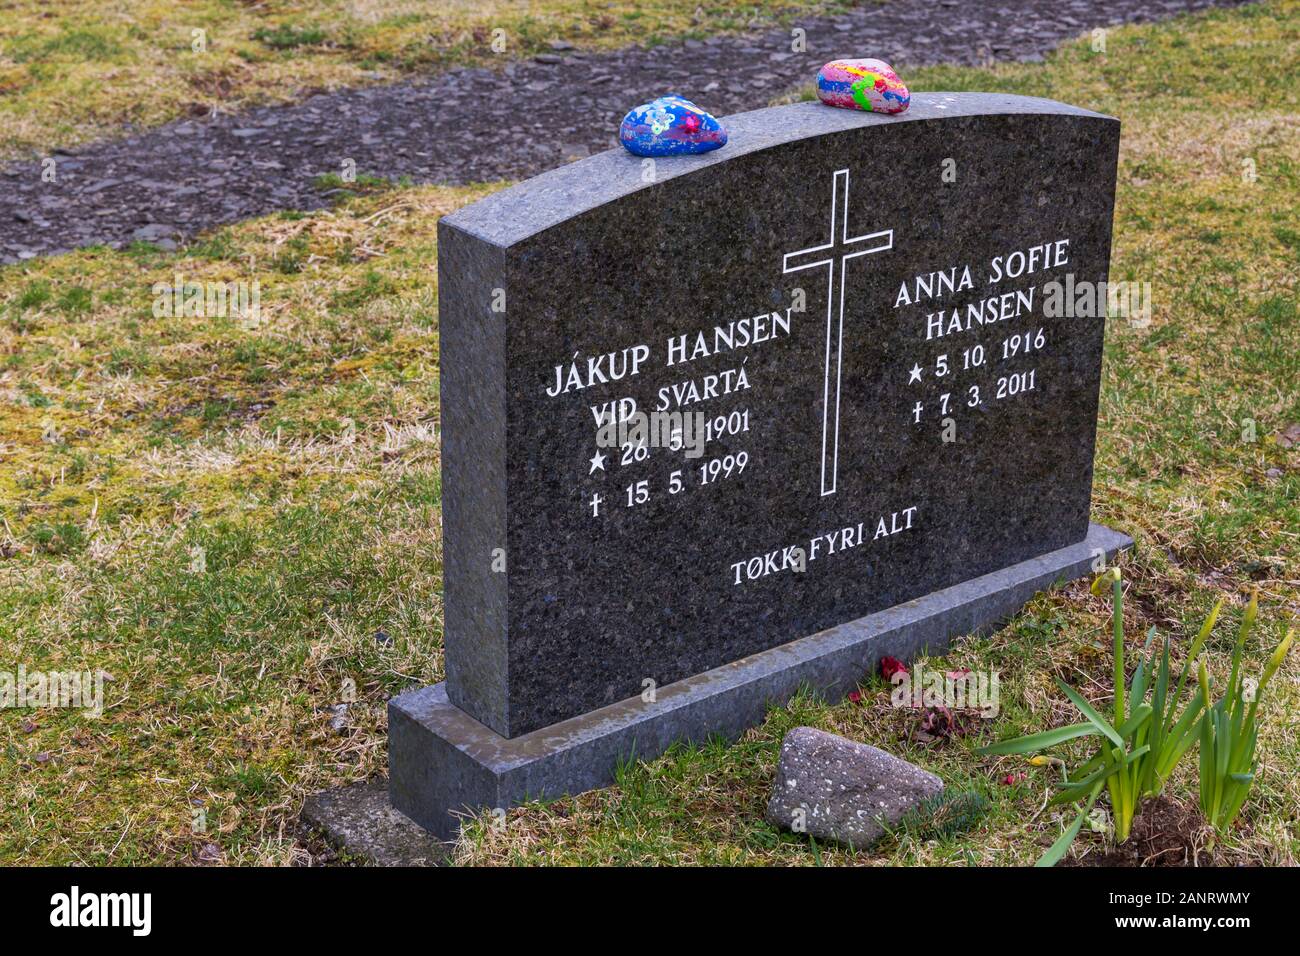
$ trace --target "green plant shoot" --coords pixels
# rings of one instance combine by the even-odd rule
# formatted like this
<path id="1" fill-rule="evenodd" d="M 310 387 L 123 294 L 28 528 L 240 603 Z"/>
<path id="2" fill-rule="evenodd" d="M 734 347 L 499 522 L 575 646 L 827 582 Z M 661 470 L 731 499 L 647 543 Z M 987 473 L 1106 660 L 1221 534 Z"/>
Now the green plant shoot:
<path id="1" fill-rule="evenodd" d="M 1226 832 L 1238 815 L 1253 785 L 1257 767 L 1258 707 L 1265 687 L 1280 667 L 1294 638 L 1294 631 L 1289 629 L 1271 656 L 1258 683 L 1251 685 L 1245 677 L 1241 665 L 1245 644 L 1257 614 L 1257 593 L 1246 608 L 1234 649 L 1228 683 L 1223 697 L 1205 712 L 1200 725 L 1200 804 L 1203 815 L 1219 834 Z M 1202 669 L 1200 676 L 1203 697 L 1211 699 L 1211 687 L 1208 673 Z"/>
<path id="2" fill-rule="evenodd" d="M 1114 707 L 1109 721 L 1080 694 L 1058 679 L 1058 685 L 1084 718 L 1083 722 L 997 743 L 976 752 L 993 755 L 1033 753 L 1079 737 L 1102 737 L 1096 753 L 1086 762 L 1068 774 L 1048 805 L 1083 801 L 1073 822 L 1036 864 L 1051 867 L 1064 855 L 1103 791 L 1108 792 L 1117 842 L 1126 841 L 1142 800 L 1160 793 L 1178 761 L 1197 740 L 1197 719 L 1209 704 L 1203 683 L 1179 714 L 1192 660 L 1197 658 L 1217 619 L 1221 604 L 1215 606 L 1192 645 L 1176 681 L 1172 682 L 1169 638 L 1162 640 L 1158 656 L 1152 652 L 1156 629 L 1149 630 L 1142 655 L 1126 688 L 1123 621 L 1123 587 L 1119 568 L 1112 568 L 1093 581 L 1092 592 L 1099 595 L 1109 583 L 1113 593 Z"/>

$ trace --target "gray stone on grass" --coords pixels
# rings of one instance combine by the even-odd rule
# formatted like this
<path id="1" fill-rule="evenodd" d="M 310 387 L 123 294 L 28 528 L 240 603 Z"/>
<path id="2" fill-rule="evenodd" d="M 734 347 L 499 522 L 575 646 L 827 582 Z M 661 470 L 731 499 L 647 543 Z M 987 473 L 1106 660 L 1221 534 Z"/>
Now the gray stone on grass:
<path id="1" fill-rule="evenodd" d="M 767 819 L 773 824 L 826 841 L 832 841 L 856 848 L 868 848 L 886 834 L 886 824 L 892 825 L 923 801 L 944 791 L 941 778 L 882 750 L 810 727 L 798 727 L 789 732 L 783 740 L 777 773 L 767 810 Z"/>
<path id="2" fill-rule="evenodd" d="M 452 846 L 443 842 L 391 806 L 386 780 L 379 780 L 355 784 L 316 794 L 306 800 L 302 813 L 303 822 L 321 832 L 333 844 L 371 865 L 382 866 L 434 866 L 445 862 Z"/>

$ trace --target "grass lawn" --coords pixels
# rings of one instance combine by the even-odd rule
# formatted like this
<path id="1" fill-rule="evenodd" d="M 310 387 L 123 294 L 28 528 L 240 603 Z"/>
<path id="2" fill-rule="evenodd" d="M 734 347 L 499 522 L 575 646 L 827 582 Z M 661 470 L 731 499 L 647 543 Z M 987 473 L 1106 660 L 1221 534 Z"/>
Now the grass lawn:
<path id="1" fill-rule="evenodd" d="M 434 218 L 497 187 L 374 189 L 323 213 L 279 215 L 217 231 L 175 254 L 142 244 L 120 252 L 98 248 L 0 269 L 0 670 L 103 670 L 111 675 L 101 719 L 63 709 L 0 713 L 0 863 L 287 863 L 306 859 L 294 827 L 306 794 L 384 771 L 385 700 L 405 687 L 441 680 L 439 422 Z M 1094 516 L 1138 539 L 1125 560 L 1127 632 L 1135 639 L 1150 626 L 1179 635 L 1178 653 L 1218 597 L 1228 606 L 1211 642 L 1219 684 L 1246 594 L 1260 588 L 1260 623 L 1248 650 L 1255 672 L 1300 604 L 1300 446 L 1280 436 L 1299 419 L 1300 125 L 1294 69 L 1300 32 L 1295 1 L 1111 31 L 1105 55 L 1077 42 L 1037 65 L 925 70 L 906 77 L 918 89 L 992 89 L 1049 96 L 1119 115 L 1124 123 L 1112 277 L 1151 282 L 1155 304 L 1149 326 L 1111 320 L 1103 375 Z M 615 788 L 510 811 L 504 829 L 476 820 L 456 853 L 462 863 L 1031 863 L 1062 827 L 1059 813 L 1041 811 L 1054 770 L 971 753 L 980 743 L 1075 720 L 1052 678 L 1060 676 L 1099 703 L 1109 699 L 1108 605 L 1077 584 L 1040 597 L 993 637 L 958 644 L 943 666 L 1000 670 L 1002 714 L 964 737 L 921 743 L 916 712 L 891 708 L 880 677 L 866 679 L 859 703 L 797 699 L 735 745 L 684 749 L 626 770 Z M 870 855 L 812 847 L 761 820 L 783 732 L 806 723 L 885 747 L 991 799 L 991 811 L 975 832 L 929 841 L 906 837 Z M 1293 653 L 1266 696 L 1260 778 L 1236 831 L 1215 849 L 1218 862 L 1296 863 L 1300 820 L 1300 668 Z M 257 281 L 260 320 L 155 316 L 156 283 Z M 1186 760 L 1167 792 L 1194 805 L 1194 760 Z M 1088 834 L 1076 848 L 1102 850 L 1103 836 Z"/>
<path id="2" fill-rule="evenodd" d="M 233 0 L 63 0 L 5 0 L 0 9 L 0 160 L 116 135 L 124 122 L 150 127 L 173 119 L 300 97 L 306 91 L 372 84 L 459 65 L 486 65 L 550 50 L 550 41 L 565 41 L 580 49 L 606 49 L 670 38 L 706 37 L 854 7 L 852 0 L 754 0 L 741 4 L 720 0 L 270 0 L 257 3 Z"/>

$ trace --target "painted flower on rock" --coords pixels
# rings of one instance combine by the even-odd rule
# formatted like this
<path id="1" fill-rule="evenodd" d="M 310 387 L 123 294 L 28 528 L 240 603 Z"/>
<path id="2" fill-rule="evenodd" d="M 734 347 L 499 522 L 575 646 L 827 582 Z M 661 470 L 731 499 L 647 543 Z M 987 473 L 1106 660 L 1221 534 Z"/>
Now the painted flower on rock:
<path id="1" fill-rule="evenodd" d="M 727 143 L 727 131 L 717 119 L 678 94 L 669 94 L 630 110 L 620 125 L 619 142 L 634 155 L 653 157 L 700 153 L 719 148 Z"/>
<path id="2" fill-rule="evenodd" d="M 875 59 L 848 59 L 831 61 L 819 70 L 817 80 L 817 95 L 824 104 L 837 107 L 892 114 L 904 112 L 910 104 L 910 92 L 894 70 L 886 62 Z"/>
<path id="3" fill-rule="evenodd" d="M 645 120 L 648 124 L 653 135 L 658 136 L 665 132 L 671 127 L 673 120 L 673 114 L 661 108 L 654 108 L 646 111 Z"/>

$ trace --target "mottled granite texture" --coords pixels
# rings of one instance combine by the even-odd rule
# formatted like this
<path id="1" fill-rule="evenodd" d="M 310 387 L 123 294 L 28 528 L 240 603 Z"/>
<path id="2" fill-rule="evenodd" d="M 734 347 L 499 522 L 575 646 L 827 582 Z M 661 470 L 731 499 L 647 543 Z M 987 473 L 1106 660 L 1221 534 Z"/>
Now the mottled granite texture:
<path id="1" fill-rule="evenodd" d="M 869 848 L 912 809 L 943 792 L 944 784 L 938 776 L 875 747 L 810 727 L 795 727 L 784 738 L 765 816 L 769 823 L 822 840 L 829 840 L 857 848 Z"/>
<path id="2" fill-rule="evenodd" d="M 439 224 L 448 699 L 505 738 L 525 734 L 722 665 L 1082 541 L 1087 534 L 1103 321 L 1043 317 L 1044 282 L 1106 279 L 1119 129 L 1117 120 L 1045 100 L 1000 94 L 917 94 L 906 114 L 888 117 L 803 103 L 729 117 L 726 149 L 648 164 L 618 148 L 542 175 L 447 216 Z M 659 447 L 627 464 L 616 447 L 598 469 L 595 408 L 630 396 L 647 412 L 675 387 L 707 392 L 710 375 L 735 380 L 743 367 L 748 387 L 676 409 L 747 417 L 747 430 L 713 440 L 701 460 Z M 715 327 L 763 316 L 770 334 L 774 312 L 789 326 L 767 341 L 668 365 L 670 338 L 702 332 L 712 352 Z M 928 314 L 1033 287 L 1033 307 L 993 323 L 927 341 Z M 558 367 L 576 360 L 586 380 L 589 357 L 646 347 L 637 374 L 552 396 Z M 989 285 L 994 257 L 1068 239 L 1068 265 Z M 898 305 L 900 285 L 915 291 L 915 276 L 970 266 L 973 288 Z M 841 205 L 847 185 L 847 224 L 837 212 L 834 280 L 824 267 L 782 271 L 818 259 L 806 250 L 828 242 L 833 190 Z M 735 584 L 736 561 L 777 568 L 795 546 L 805 550 L 806 571 L 782 570 Z M 745 452 L 744 472 L 701 485 L 700 465 Z M 1042 328 L 1044 346 L 1003 360 L 1002 341 Z M 849 549 L 812 541 L 861 524 L 864 540 Z M 1032 371 L 1033 387 L 999 400 L 999 379 Z M 983 346 L 985 365 L 965 370 L 964 352 Z M 628 508 L 628 488 L 643 480 L 648 499 Z M 846 261 L 840 255 L 885 247 Z"/>

